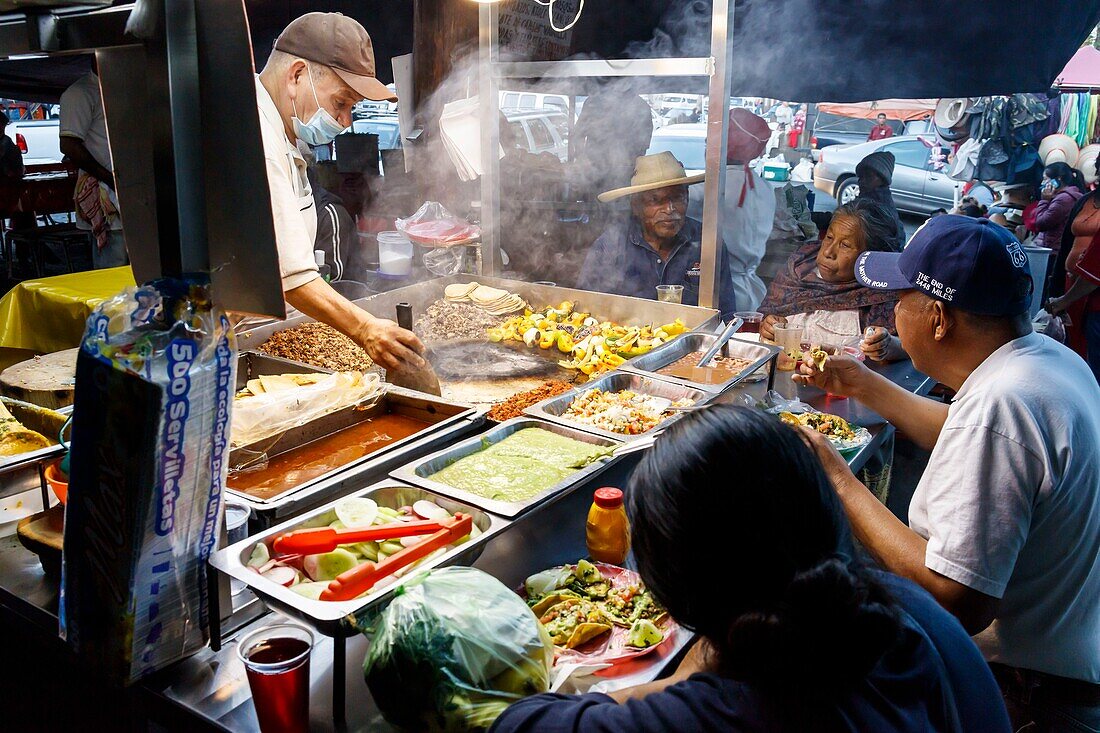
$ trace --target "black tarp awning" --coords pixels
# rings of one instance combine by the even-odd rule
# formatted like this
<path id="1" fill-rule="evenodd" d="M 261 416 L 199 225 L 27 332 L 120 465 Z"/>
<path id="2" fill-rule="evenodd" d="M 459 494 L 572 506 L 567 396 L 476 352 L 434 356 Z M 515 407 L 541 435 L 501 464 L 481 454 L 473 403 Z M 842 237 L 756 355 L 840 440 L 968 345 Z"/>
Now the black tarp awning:
<path id="1" fill-rule="evenodd" d="M 735 96 L 756 96 L 805 102 L 985 95 L 1045 91 L 1100 18 L 1100 0 L 957 0 L 953 2 L 899 2 L 895 0 L 736 0 L 731 93 Z M 570 35 L 575 56 L 606 58 L 709 55 L 710 0 L 603 0 L 587 3 L 583 18 Z M 258 64 L 262 65 L 275 34 L 293 17 L 314 10 L 337 10 L 360 19 L 374 39 L 380 78 L 390 81 L 390 57 L 412 49 L 413 16 L 411 0 L 246 0 Z M 69 57 L 0 62 L 0 96 L 37 101 L 55 101 L 62 90 L 86 69 L 87 60 Z"/>

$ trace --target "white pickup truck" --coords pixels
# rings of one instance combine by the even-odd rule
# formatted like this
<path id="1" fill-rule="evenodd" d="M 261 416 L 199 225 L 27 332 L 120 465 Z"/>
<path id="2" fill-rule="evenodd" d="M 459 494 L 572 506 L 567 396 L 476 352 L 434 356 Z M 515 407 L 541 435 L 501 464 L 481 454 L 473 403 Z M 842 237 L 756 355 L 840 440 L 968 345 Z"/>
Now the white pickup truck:
<path id="1" fill-rule="evenodd" d="M 24 165 L 31 165 L 53 163 L 60 163 L 62 159 L 59 137 L 59 118 L 42 120 L 19 120 L 11 122 L 7 128 L 6 133 L 16 144 L 23 154 Z"/>

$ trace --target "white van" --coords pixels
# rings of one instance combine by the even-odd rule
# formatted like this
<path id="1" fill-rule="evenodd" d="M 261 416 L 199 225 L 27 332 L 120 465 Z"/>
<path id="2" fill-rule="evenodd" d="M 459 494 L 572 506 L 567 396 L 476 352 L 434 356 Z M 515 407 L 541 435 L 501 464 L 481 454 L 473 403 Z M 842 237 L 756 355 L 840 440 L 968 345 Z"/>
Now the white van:
<path id="1" fill-rule="evenodd" d="M 9 123 L 5 133 L 16 143 L 23 155 L 24 165 L 58 163 L 62 161 L 59 137 L 59 118 L 42 120 L 19 120 Z"/>
<path id="2" fill-rule="evenodd" d="M 546 94 L 530 92 L 508 91 L 501 90 L 499 94 L 499 107 L 503 110 L 522 110 L 557 109 L 568 112 L 569 107 L 569 100 L 567 96 L 558 94 Z"/>

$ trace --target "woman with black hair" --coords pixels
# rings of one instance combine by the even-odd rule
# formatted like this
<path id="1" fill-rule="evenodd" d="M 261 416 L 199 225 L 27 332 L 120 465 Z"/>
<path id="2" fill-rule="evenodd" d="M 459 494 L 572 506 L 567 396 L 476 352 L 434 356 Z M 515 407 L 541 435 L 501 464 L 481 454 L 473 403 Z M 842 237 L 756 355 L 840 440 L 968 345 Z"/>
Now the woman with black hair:
<path id="1" fill-rule="evenodd" d="M 580 733 L 586 731 L 921 731 L 1009 731 L 1009 723 L 1000 694 L 988 667 L 960 624 L 914 583 L 862 566 L 855 558 L 849 526 L 838 499 L 818 459 L 797 431 L 762 412 L 721 404 L 690 414 L 669 428 L 636 468 L 627 491 L 632 545 L 640 576 L 675 620 L 703 637 L 671 678 L 607 695 L 541 695 L 516 702 L 501 715 L 492 730 L 498 733 Z"/>
<path id="2" fill-rule="evenodd" d="M 1059 161 L 1049 165 L 1044 169 L 1042 182 L 1040 186 L 1040 199 L 1034 210 L 1033 228 L 1038 234 L 1034 244 L 1052 249 L 1056 258 L 1061 245 L 1063 233 L 1070 220 L 1070 214 L 1078 200 L 1082 197 L 1087 189 L 1082 174 L 1064 162 Z"/>

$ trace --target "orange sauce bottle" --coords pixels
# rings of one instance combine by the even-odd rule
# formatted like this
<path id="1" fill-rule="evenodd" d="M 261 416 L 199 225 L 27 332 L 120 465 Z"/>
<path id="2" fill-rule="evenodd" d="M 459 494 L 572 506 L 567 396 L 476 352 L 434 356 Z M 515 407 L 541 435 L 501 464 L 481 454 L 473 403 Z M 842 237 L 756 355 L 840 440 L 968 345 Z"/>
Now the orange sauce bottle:
<path id="1" fill-rule="evenodd" d="M 589 511 L 586 526 L 586 539 L 589 555 L 594 560 L 614 565 L 621 565 L 625 562 L 630 546 L 628 519 L 623 504 L 623 493 L 619 488 L 605 487 L 595 490 L 594 501 Z"/>

